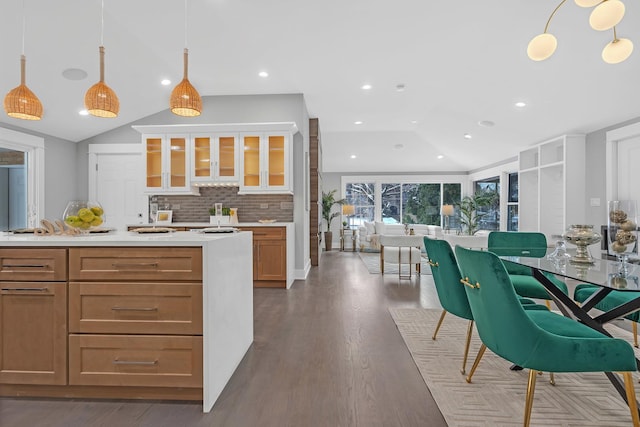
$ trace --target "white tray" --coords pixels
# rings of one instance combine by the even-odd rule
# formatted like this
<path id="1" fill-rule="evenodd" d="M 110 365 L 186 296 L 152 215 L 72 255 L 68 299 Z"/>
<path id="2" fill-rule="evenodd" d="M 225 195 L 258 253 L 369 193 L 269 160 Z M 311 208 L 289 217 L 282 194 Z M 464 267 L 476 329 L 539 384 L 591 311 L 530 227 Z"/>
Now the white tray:
<path id="1" fill-rule="evenodd" d="M 204 233 L 230 233 L 238 231 L 238 229 L 231 227 L 208 227 L 210 228 L 205 228 L 201 231 Z"/>

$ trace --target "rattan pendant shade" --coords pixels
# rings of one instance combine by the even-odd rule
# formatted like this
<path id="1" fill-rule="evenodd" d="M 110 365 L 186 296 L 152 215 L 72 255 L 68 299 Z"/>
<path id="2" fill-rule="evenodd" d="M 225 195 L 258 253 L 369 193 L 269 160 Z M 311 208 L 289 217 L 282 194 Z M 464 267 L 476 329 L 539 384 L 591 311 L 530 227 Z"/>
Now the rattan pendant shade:
<path id="1" fill-rule="evenodd" d="M 42 104 L 38 98 L 25 84 L 26 76 L 26 60 L 25 55 L 21 55 L 21 84 L 17 87 L 11 90 L 4 98 L 4 109 L 8 116 L 19 119 L 28 120 L 40 120 L 43 113 L 43 108 Z"/>
<path id="2" fill-rule="evenodd" d="M 173 90 L 170 99 L 170 108 L 173 113 L 180 116 L 192 117 L 200 115 L 202 110 L 202 101 L 198 92 L 188 80 L 188 49 L 184 48 L 184 74 L 183 79 Z"/>
<path id="3" fill-rule="evenodd" d="M 93 116 L 107 118 L 113 118 L 117 117 L 119 110 L 119 101 L 115 92 L 104 83 L 104 55 L 105 51 L 104 46 L 99 46 L 100 56 L 100 81 L 94 85 L 86 92 L 84 101 L 86 110 Z"/>

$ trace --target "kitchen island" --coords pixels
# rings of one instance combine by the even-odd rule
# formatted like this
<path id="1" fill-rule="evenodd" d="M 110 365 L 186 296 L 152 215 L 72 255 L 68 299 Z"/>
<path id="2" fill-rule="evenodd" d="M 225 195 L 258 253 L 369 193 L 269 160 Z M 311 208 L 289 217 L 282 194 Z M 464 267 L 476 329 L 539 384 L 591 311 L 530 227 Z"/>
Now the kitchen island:
<path id="1" fill-rule="evenodd" d="M 28 396 L 202 400 L 204 412 L 209 412 L 253 341 L 252 233 L 207 234 L 196 232 L 175 232 L 163 234 L 139 234 L 130 232 L 77 236 L 47 236 L 0 234 L 0 396 Z"/>

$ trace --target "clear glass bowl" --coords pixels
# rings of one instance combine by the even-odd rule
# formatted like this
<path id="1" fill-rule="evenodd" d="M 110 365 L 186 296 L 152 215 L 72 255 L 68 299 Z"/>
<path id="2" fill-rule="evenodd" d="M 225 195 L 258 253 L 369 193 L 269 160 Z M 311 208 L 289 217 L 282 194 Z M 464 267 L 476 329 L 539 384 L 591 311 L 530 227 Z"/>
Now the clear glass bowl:
<path id="1" fill-rule="evenodd" d="M 101 227 L 105 221 L 105 217 L 103 208 L 98 202 L 83 200 L 75 200 L 69 202 L 63 214 L 63 219 L 66 225 L 72 228 L 87 232 Z"/>

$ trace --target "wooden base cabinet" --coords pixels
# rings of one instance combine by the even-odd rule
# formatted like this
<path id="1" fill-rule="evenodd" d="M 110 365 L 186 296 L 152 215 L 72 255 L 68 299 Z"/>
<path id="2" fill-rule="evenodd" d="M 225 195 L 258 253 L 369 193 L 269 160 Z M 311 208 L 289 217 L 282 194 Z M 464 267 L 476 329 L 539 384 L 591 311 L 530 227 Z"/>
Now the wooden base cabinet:
<path id="1" fill-rule="evenodd" d="M 244 231 L 251 231 L 253 234 L 253 271 L 254 287 L 271 287 L 286 288 L 287 284 L 287 254 L 286 227 L 239 227 Z"/>

